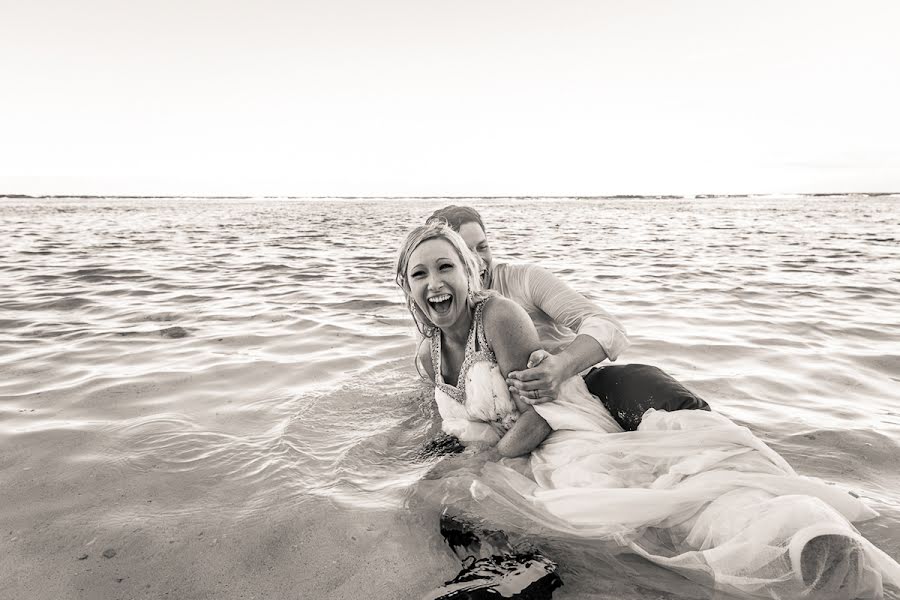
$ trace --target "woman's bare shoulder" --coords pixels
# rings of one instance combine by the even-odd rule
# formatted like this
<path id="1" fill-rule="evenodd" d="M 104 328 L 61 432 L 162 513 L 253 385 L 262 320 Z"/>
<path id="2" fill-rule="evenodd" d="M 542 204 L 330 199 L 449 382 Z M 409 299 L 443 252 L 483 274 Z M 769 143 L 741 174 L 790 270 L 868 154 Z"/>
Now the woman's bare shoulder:
<path id="1" fill-rule="evenodd" d="M 537 337 L 532 320 L 521 306 L 515 302 L 506 298 L 498 296 L 488 300 L 484 310 L 483 319 L 485 332 L 489 342 L 495 350 L 503 343 L 516 346 L 533 344 L 537 342 Z"/>
<path id="2" fill-rule="evenodd" d="M 483 318 L 487 327 L 489 323 L 504 326 L 513 325 L 521 323 L 531 323 L 530 318 L 524 308 L 515 302 L 507 298 L 498 295 L 490 298 L 485 301 L 485 306 L 483 310 Z"/>

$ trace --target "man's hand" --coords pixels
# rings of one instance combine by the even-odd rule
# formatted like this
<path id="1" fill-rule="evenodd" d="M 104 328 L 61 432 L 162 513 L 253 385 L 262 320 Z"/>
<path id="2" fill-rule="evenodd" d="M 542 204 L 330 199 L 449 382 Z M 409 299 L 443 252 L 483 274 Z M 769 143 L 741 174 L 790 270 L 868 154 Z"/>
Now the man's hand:
<path id="1" fill-rule="evenodd" d="M 555 400 L 558 395 L 561 384 L 571 375 L 568 362 L 561 355 L 553 355 L 540 348 L 530 354 L 526 370 L 510 372 L 506 381 L 514 400 L 518 399 L 528 404 L 539 404 Z"/>

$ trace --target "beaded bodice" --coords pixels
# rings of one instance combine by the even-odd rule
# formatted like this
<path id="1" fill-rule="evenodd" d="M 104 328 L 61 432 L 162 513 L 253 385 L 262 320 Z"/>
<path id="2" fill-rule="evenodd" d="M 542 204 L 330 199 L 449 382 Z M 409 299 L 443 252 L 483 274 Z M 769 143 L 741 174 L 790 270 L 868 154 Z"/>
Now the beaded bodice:
<path id="1" fill-rule="evenodd" d="M 441 367 L 441 334 L 438 330 L 431 339 L 431 357 L 435 375 L 435 385 L 452 398 L 465 405 L 465 384 L 467 371 L 478 361 L 487 361 L 496 365 L 496 358 L 489 346 L 484 332 L 483 321 L 484 300 L 476 305 L 466 344 L 464 358 L 458 377 L 459 388 L 444 382 Z"/>

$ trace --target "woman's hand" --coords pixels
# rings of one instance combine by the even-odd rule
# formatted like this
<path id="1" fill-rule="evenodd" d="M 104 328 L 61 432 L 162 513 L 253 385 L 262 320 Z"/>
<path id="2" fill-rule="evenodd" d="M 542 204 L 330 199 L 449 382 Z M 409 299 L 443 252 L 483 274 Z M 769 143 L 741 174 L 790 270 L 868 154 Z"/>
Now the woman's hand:
<path id="1" fill-rule="evenodd" d="M 477 442 L 466 447 L 464 454 L 470 454 L 482 462 L 486 462 L 491 461 L 495 462 L 502 458 L 497 448 L 497 444 L 489 444 L 481 442 Z"/>
<path id="2" fill-rule="evenodd" d="M 528 406 L 526 410 L 519 417 L 516 422 L 506 435 L 497 443 L 497 450 L 500 456 L 507 458 L 518 457 L 529 453 L 541 444 L 552 431 L 546 420 L 538 414 L 532 406 Z"/>
<path id="3" fill-rule="evenodd" d="M 510 372 L 506 380 L 509 390 L 515 401 L 520 400 L 528 404 L 539 404 L 555 400 L 558 396 L 561 384 L 571 376 L 569 363 L 563 356 L 551 354 L 542 349 L 538 349 L 530 354 L 526 370 Z"/>

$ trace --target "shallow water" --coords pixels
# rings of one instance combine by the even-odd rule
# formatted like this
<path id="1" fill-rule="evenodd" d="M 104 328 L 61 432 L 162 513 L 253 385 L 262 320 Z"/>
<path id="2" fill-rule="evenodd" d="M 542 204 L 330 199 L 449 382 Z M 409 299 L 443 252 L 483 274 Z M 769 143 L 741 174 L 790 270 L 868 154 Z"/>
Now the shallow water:
<path id="1" fill-rule="evenodd" d="M 91 597 L 76 573 L 57 574 L 53 556 L 69 558 L 98 535 L 119 535 L 136 522 L 166 538 L 185 524 L 202 524 L 240 541 L 275 518 L 325 520 L 333 541 L 359 537 L 349 515 L 389 515 L 380 534 L 418 560 L 405 574 L 407 589 L 422 593 L 439 582 L 421 565 L 447 565 L 446 554 L 426 524 L 433 515 L 413 515 L 408 528 L 397 528 L 392 519 L 408 519 L 401 506 L 410 487 L 430 466 L 412 459 L 435 422 L 429 392 L 413 369 L 414 331 L 392 274 L 394 256 L 404 234 L 447 200 L 319 200 L 75 199 L 0 200 L 0 482 L 0 550 L 18 557 L 10 577 L 27 593 L 29 577 L 52 572 L 64 597 Z M 895 559 L 900 558 L 900 343 L 900 198 L 776 198 L 672 200 L 472 199 L 487 222 L 497 260 L 540 262 L 624 321 L 634 342 L 621 361 L 658 364 L 728 416 L 748 426 L 803 474 L 819 476 L 856 490 L 882 515 L 858 528 Z M 577 546 L 551 544 L 567 585 L 553 597 L 707 597 L 709 592 L 679 583 L 665 572 L 637 560 L 630 575 L 610 566 L 582 564 Z M 347 572 L 316 563 L 318 597 L 353 597 L 341 583 Z M 23 546 L 28 537 L 65 533 L 54 548 Z M 239 597 L 236 592 L 210 585 L 186 596 Z M 295 557 L 299 564 L 329 546 L 313 540 Z M 378 542 L 349 558 L 379 564 Z M 163 594 L 158 579 L 144 593 Z"/>

